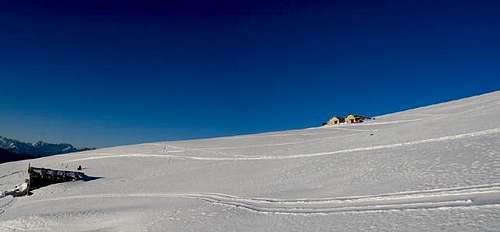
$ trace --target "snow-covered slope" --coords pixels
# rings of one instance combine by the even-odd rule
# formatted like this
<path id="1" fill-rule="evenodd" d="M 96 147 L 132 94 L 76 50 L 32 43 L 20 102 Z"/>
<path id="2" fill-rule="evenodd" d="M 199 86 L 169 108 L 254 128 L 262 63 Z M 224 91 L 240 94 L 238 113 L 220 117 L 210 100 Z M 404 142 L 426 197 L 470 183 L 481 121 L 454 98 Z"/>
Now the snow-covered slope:
<path id="1" fill-rule="evenodd" d="M 0 189 L 7 189 L 22 181 L 22 171 L 30 161 L 34 166 L 73 170 L 81 164 L 89 176 L 103 177 L 94 181 L 57 184 L 36 190 L 28 197 L 0 199 L 0 231 L 32 230 L 49 231 L 500 231 L 500 215 L 500 91 L 479 96 L 378 117 L 368 123 L 199 140 L 154 143 L 117 147 L 10 163 L 0 164 Z"/>

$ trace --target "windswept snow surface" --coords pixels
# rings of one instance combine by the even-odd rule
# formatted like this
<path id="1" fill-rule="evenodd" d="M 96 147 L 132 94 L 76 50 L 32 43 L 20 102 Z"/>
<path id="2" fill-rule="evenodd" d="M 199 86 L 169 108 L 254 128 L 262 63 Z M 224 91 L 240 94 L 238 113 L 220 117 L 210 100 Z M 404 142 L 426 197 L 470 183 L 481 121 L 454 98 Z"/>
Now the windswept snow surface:
<path id="1" fill-rule="evenodd" d="M 0 164 L 0 190 L 7 190 L 22 182 L 25 169 L 29 161 L 33 166 L 73 170 L 82 165 L 86 174 L 102 178 L 87 182 L 62 183 L 35 190 L 30 197 L 0 197 L 0 231 L 500 231 L 500 91 L 479 96 L 378 117 L 366 123 L 209 139 L 154 143 L 117 147 L 8 163 Z"/>

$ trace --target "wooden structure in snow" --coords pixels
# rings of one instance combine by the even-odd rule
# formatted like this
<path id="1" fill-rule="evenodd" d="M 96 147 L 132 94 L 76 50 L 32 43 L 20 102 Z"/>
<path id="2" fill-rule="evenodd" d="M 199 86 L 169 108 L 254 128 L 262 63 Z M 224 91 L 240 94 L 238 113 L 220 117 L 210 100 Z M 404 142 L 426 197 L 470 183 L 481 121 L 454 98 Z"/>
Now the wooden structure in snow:
<path id="1" fill-rule="evenodd" d="M 82 172 L 68 171 L 60 170 L 44 169 L 46 168 L 29 167 L 28 170 L 29 190 L 31 190 L 57 183 L 67 182 L 79 180 L 85 180 L 89 178 Z"/>
<path id="2" fill-rule="evenodd" d="M 50 185 L 64 182 L 68 182 L 80 180 L 86 181 L 90 180 L 97 179 L 97 178 L 87 176 L 82 172 L 69 171 L 61 170 L 54 170 L 50 169 L 33 167 L 29 166 L 28 169 L 28 175 L 22 184 L 16 186 L 12 190 L 0 192 L 0 198 L 9 195 L 16 197 L 28 195 L 30 194 L 30 190 L 36 189 Z"/>

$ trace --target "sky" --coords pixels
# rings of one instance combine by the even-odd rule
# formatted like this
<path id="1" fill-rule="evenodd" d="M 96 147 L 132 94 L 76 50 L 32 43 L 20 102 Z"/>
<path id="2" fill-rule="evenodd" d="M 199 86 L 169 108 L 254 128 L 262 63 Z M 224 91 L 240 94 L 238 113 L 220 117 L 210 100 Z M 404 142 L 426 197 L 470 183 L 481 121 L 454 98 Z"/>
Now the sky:
<path id="1" fill-rule="evenodd" d="M 405 1 L 234 1 L 144 1 L 110 0 L 34 1 L 0 0 L 0 136 L 29 141 L 67 142 L 82 146 L 102 147 L 146 142 L 247 134 L 317 126 L 333 115 L 344 115 L 350 112 L 374 116 L 500 90 L 500 4 L 496 1 Z"/>

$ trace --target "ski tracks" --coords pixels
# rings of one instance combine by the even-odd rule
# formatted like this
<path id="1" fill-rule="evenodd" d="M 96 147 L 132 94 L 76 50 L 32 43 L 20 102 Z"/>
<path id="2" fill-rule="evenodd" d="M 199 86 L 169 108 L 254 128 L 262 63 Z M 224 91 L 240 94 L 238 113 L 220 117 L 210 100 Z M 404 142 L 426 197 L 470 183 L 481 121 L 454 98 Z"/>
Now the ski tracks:
<path id="1" fill-rule="evenodd" d="M 11 173 L 0 176 L 0 179 L 5 178 L 9 176 L 24 172 L 23 170 L 19 170 L 17 171 L 11 172 Z"/>
<path id="2" fill-rule="evenodd" d="M 63 197 L 22 202 L 21 205 L 45 202 L 69 200 L 99 198 L 181 198 L 202 200 L 214 204 L 243 209 L 258 213 L 271 214 L 308 215 L 325 215 L 337 213 L 353 213 L 396 210 L 419 210 L 460 207 L 487 206 L 500 206 L 500 184 L 490 184 L 464 187 L 418 191 L 390 193 L 377 195 L 355 196 L 328 198 L 278 199 L 272 198 L 247 198 L 217 193 L 142 193 L 120 194 L 103 194 L 72 196 Z"/>
<path id="3" fill-rule="evenodd" d="M 0 195 L 0 216 L 6 212 L 6 209 L 10 207 L 14 203 L 15 199 L 14 197 L 10 196 L 8 196 Z"/>
<path id="4" fill-rule="evenodd" d="M 288 159 L 307 158 L 332 155 L 338 154 L 358 152 L 378 150 L 417 145 L 422 144 L 462 139 L 473 137 L 500 133 L 500 128 L 494 128 L 485 130 L 461 134 L 440 137 L 420 140 L 399 143 L 380 145 L 347 149 L 327 152 L 310 153 L 290 155 L 274 156 L 235 156 L 219 157 L 197 156 L 187 156 L 163 154 L 133 154 L 111 155 L 108 154 L 77 159 L 70 160 L 66 162 L 72 162 L 110 158 L 137 157 L 151 157 L 162 158 L 211 161 L 242 161 L 265 160 L 279 160 Z"/>

